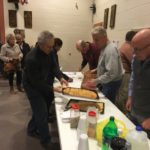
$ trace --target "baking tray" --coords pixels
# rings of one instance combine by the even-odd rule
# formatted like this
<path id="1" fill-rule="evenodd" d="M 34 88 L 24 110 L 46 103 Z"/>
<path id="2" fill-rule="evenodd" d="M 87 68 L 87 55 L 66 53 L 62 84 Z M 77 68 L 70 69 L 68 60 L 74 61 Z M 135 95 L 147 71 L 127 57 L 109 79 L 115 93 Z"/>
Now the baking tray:
<path id="1" fill-rule="evenodd" d="M 97 95 L 95 96 L 97 97 L 93 98 L 86 96 L 76 96 L 72 94 L 65 93 L 64 91 L 66 88 L 64 88 L 62 90 L 62 94 L 71 96 L 75 97 L 79 97 L 91 99 L 99 99 L 99 98 L 98 94 L 96 90 L 90 90 L 82 88 L 78 88 L 68 87 L 67 88 L 72 89 L 75 89 L 80 90 L 78 89 L 87 91 L 91 92 L 91 91 L 95 93 Z"/>
<path id="2" fill-rule="evenodd" d="M 105 103 L 103 102 L 97 102 L 84 100 L 74 99 L 70 99 L 66 105 L 65 106 L 65 110 L 67 110 L 71 108 L 71 104 L 79 104 L 80 110 L 80 111 L 85 112 L 87 111 L 88 107 L 90 107 L 94 106 L 98 109 L 99 113 L 104 114 L 105 107 Z"/>

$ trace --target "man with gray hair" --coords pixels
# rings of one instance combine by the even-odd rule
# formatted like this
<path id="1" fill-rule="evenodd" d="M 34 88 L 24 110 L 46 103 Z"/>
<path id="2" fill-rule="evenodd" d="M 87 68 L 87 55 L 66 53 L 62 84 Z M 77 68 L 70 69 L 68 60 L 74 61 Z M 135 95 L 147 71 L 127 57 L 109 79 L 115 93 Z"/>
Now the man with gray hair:
<path id="1" fill-rule="evenodd" d="M 92 36 L 95 43 L 98 48 L 101 49 L 101 55 L 100 55 L 98 64 L 97 69 L 97 78 L 89 81 L 84 85 L 88 88 L 92 88 L 100 85 L 101 88 L 102 86 L 102 93 L 109 99 L 114 103 L 115 99 L 116 93 L 120 85 L 123 73 L 124 72 L 123 69 L 119 52 L 118 51 L 114 45 L 114 44 L 109 41 L 107 35 L 106 31 L 104 28 L 100 27 L 95 27 L 92 32 Z"/>
<path id="2" fill-rule="evenodd" d="M 51 97 L 53 90 L 59 92 L 60 89 L 58 88 L 53 89 L 53 86 L 48 84 L 48 81 L 47 81 L 50 69 L 50 68 L 52 61 L 49 56 L 49 55 L 52 50 L 52 49 L 54 42 L 54 38 L 53 34 L 48 31 L 42 31 L 38 38 L 38 46 L 28 53 L 25 59 L 25 66 L 24 70 L 23 79 L 24 88 L 30 102 L 32 111 L 32 118 L 29 123 L 27 131 L 29 136 L 37 136 L 39 135 L 41 139 L 41 143 L 44 147 L 49 148 L 53 148 L 51 142 L 51 138 L 48 126 L 48 109 L 47 105 L 48 101 L 52 102 L 53 98 Z M 54 74 L 57 74 L 57 76 L 61 82 L 61 84 L 65 82 L 61 75 L 57 69 L 56 67 L 50 70 L 54 70 Z"/>
<path id="3" fill-rule="evenodd" d="M 24 68 L 24 61 L 27 54 L 30 50 L 30 48 L 29 44 L 24 41 L 23 35 L 19 34 L 15 34 L 16 42 L 19 46 L 21 51 L 22 51 L 23 55 L 23 57 L 21 63 L 21 67 Z"/>
<path id="4" fill-rule="evenodd" d="M 97 68 L 98 61 L 100 53 L 100 52 L 96 47 L 94 43 L 86 42 L 83 40 L 78 40 L 76 43 L 76 48 L 80 53 L 81 51 L 82 57 L 82 62 L 79 68 L 79 71 L 82 71 L 87 64 L 89 65 L 89 69 L 92 70 L 96 68 Z"/>

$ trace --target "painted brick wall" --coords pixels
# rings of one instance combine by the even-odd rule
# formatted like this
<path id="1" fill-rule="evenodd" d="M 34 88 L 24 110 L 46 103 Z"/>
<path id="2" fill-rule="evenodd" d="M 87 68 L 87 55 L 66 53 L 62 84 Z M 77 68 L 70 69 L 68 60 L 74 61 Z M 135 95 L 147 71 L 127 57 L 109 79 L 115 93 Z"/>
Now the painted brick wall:
<path id="1" fill-rule="evenodd" d="M 48 30 L 54 33 L 55 36 L 60 38 L 63 39 L 64 44 L 59 54 L 60 59 L 60 63 L 63 68 L 63 70 L 68 71 L 73 71 L 77 70 L 80 64 L 81 60 L 81 55 L 77 51 L 75 48 L 75 42 L 79 39 L 91 40 L 91 35 L 90 35 L 92 24 L 92 14 L 89 8 L 92 2 L 91 0 L 80 0 L 82 1 L 76 0 L 42 0 L 44 1 L 38 0 L 29 0 L 29 4 L 27 5 L 19 5 L 19 9 L 17 13 L 18 28 L 24 29 L 24 26 L 23 11 L 26 10 L 32 11 L 33 15 L 33 28 L 31 29 L 25 29 L 26 37 L 26 41 L 32 45 L 36 42 L 37 37 L 40 31 L 44 30 Z M 8 10 L 11 9 L 15 9 L 14 5 L 10 3 L 7 2 L 7 0 L 4 0 L 5 16 L 5 24 L 6 34 L 9 33 L 13 32 L 14 28 L 10 28 L 8 22 Z M 78 3 L 78 8 L 77 10 L 75 6 L 76 2 Z"/>
<path id="2" fill-rule="evenodd" d="M 146 27 L 150 27 L 150 18 L 149 20 L 150 12 L 150 1 L 148 0 L 96 0 L 97 12 L 94 18 L 94 22 L 96 23 L 97 22 L 103 21 L 104 11 L 105 8 L 109 8 L 110 9 L 113 4 L 117 4 L 116 20 L 115 27 L 114 29 L 110 29 L 108 26 L 107 32 L 108 30 L 108 35 L 111 41 L 112 40 L 119 40 L 119 45 L 124 41 L 124 37 L 127 31 L 133 29 L 143 28 Z M 109 9 L 109 16 L 108 25 L 109 27 L 110 15 L 110 11 Z"/>

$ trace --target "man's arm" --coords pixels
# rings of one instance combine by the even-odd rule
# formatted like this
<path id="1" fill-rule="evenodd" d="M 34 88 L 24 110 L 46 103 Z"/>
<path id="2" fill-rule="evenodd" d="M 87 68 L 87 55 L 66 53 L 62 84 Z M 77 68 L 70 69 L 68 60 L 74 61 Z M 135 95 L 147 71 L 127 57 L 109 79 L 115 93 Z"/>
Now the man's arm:
<path id="1" fill-rule="evenodd" d="M 128 86 L 128 98 L 126 103 L 126 108 L 128 111 L 131 111 L 131 105 L 132 105 L 132 90 L 133 90 L 133 81 L 134 81 L 134 74 L 133 71 L 131 72 L 130 81 L 129 81 L 129 86 Z M 132 64 L 131 64 L 131 68 L 133 68 L 133 61 L 134 61 L 134 58 L 133 57 Z M 133 70 L 133 69 L 132 69 Z"/>
<path id="2" fill-rule="evenodd" d="M 86 58 L 85 58 L 83 54 L 82 55 L 82 60 L 81 67 L 80 65 L 79 71 L 83 71 L 81 70 L 86 66 L 88 62 Z"/>

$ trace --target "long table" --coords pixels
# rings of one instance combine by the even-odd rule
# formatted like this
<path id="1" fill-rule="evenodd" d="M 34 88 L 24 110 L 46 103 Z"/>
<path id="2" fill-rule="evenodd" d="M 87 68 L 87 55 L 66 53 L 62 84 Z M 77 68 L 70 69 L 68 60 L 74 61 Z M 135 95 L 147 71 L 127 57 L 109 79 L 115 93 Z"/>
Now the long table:
<path id="1" fill-rule="evenodd" d="M 58 128 L 59 132 L 59 136 L 60 140 L 61 150 L 77 150 L 78 143 L 77 136 L 77 132 L 75 129 L 71 129 L 70 127 L 70 123 L 66 123 L 62 122 L 62 120 L 60 116 L 63 110 L 62 109 L 62 102 L 61 104 L 56 101 L 55 104 L 57 119 Z M 99 95 L 100 99 L 96 101 L 100 101 L 105 103 L 105 110 L 104 114 L 100 114 L 98 122 L 99 121 L 101 121 L 112 116 L 113 116 L 118 119 L 123 121 L 128 129 L 131 130 L 135 128 L 135 126 L 120 110 L 109 100 L 101 93 L 99 91 Z M 83 77 L 82 73 L 80 72 L 67 72 L 68 75 L 73 78 L 73 82 L 68 84 L 70 85 L 68 86 L 73 87 L 80 88 Z M 99 150 L 102 149 L 98 146 L 97 141 L 89 138 L 89 150 Z M 63 101 L 67 101 L 73 97 L 60 94 L 61 93 L 55 93 L 55 96 L 63 99 Z M 55 86 L 59 85 L 59 83 L 55 83 Z M 150 143 L 149 141 L 149 145 L 150 147 Z M 81 99 L 83 98 L 78 98 Z"/>

